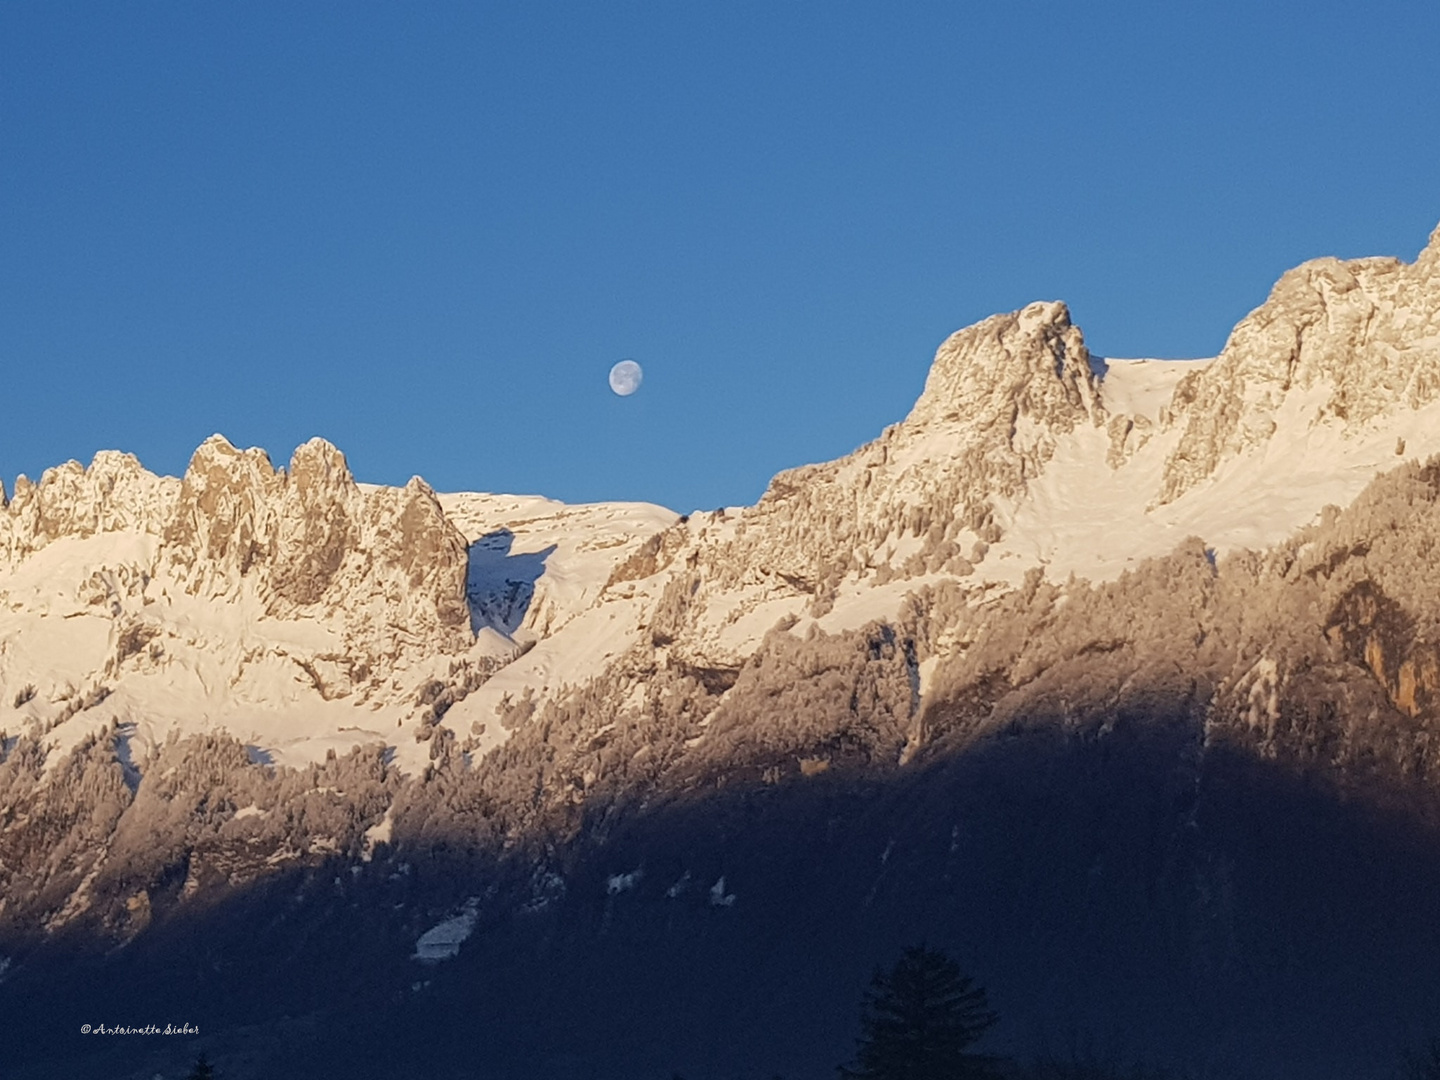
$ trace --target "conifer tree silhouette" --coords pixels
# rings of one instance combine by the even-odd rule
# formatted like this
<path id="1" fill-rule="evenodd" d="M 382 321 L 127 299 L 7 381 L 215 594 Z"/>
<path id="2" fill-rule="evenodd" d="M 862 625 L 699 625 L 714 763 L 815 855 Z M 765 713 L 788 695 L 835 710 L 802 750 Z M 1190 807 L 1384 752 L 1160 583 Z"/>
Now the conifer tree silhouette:
<path id="1" fill-rule="evenodd" d="M 999 1018 L 988 1007 L 985 991 L 962 973 L 958 965 L 944 953 L 923 945 L 907 948 L 890 971 L 877 971 L 862 1001 L 861 1032 L 853 1065 L 839 1067 L 842 1080 L 976 1080 L 996 1076 L 998 1060 L 969 1050 Z"/>

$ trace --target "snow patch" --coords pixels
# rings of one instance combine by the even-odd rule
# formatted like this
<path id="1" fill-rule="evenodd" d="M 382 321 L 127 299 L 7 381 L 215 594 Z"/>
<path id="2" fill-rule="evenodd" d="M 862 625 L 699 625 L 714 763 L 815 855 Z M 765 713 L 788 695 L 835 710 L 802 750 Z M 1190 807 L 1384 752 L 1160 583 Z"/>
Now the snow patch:
<path id="1" fill-rule="evenodd" d="M 630 872 L 613 875 L 607 879 L 607 894 L 613 896 L 623 892 L 633 890 L 643 877 L 643 869 L 638 868 Z"/>
<path id="2" fill-rule="evenodd" d="M 709 891 L 709 905 L 714 906 L 733 907 L 736 901 L 736 894 L 726 892 L 725 886 L 726 876 L 722 875 L 711 887 Z"/>
<path id="3" fill-rule="evenodd" d="M 362 834 L 363 844 L 361 857 L 363 862 L 369 862 L 373 859 L 374 849 L 380 843 L 392 843 L 393 828 L 392 806 L 387 808 L 381 820 L 368 828 Z"/>
<path id="4" fill-rule="evenodd" d="M 479 897 L 469 897 L 458 912 L 425 932 L 417 939 L 415 952 L 410 959 L 421 963 L 432 964 L 450 959 L 457 955 L 463 942 L 471 936 L 478 921 Z"/>

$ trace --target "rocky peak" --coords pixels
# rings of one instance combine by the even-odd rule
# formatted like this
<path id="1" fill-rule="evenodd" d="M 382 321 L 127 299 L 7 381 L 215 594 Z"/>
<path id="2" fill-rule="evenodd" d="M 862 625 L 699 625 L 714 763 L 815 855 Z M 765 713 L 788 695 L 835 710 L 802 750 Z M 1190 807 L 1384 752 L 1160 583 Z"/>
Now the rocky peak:
<path id="1" fill-rule="evenodd" d="M 103 450 L 95 455 L 88 469 L 74 460 L 45 471 L 37 484 L 22 475 L 17 480 L 13 498 L 0 501 L 0 557 L 10 566 L 62 536 L 84 537 L 104 532 L 131 531 L 159 534 L 179 486 L 173 479 L 157 477 L 145 470 L 133 455 Z"/>
<path id="2" fill-rule="evenodd" d="M 350 550 L 358 540 L 355 518 L 362 513 L 364 500 L 341 453 L 332 444 L 314 438 L 294 451 L 287 481 L 273 510 L 273 551 L 269 581 L 271 608 L 287 611 L 316 603 L 325 596 Z"/>
<path id="3" fill-rule="evenodd" d="M 1019 417 L 1029 417 L 1055 431 L 1071 429 L 1077 421 L 1097 419 L 1099 406 L 1090 357 L 1080 330 L 1072 324 L 1067 306 L 1059 302 L 1037 302 L 1013 313 L 997 315 L 950 335 L 937 352 L 921 396 L 901 428 L 907 432 L 951 423 L 983 429 L 996 425 L 1010 426 Z"/>
<path id="4" fill-rule="evenodd" d="M 447 518 L 435 493 L 420 477 L 414 477 L 402 488 L 377 488 L 367 496 L 356 521 L 356 552 L 364 552 L 362 568 L 371 592 L 387 606 L 399 603 L 407 631 L 428 633 L 454 650 L 469 645 L 469 613 L 465 592 L 468 552 L 465 539 Z"/>
<path id="5" fill-rule="evenodd" d="M 289 475 L 293 486 L 304 498 L 324 491 L 350 493 L 356 490 L 356 485 L 344 456 L 335 446 L 320 438 L 313 438 L 294 450 L 290 464 Z"/>
<path id="6" fill-rule="evenodd" d="M 277 469 L 262 449 L 239 449 L 217 434 L 196 449 L 182 479 L 156 477 L 130 455 L 102 451 L 86 469 L 74 461 L 46 471 L 37 484 L 20 477 L 13 497 L 0 507 L 0 570 L 12 570 L 56 540 L 125 532 L 148 538 L 147 543 L 88 553 L 102 579 L 119 567 L 103 560 L 120 560 L 131 580 L 157 583 L 146 604 L 163 595 L 190 595 L 208 603 L 256 605 L 253 613 L 281 619 L 319 619 L 339 634 L 356 665 L 377 677 L 408 657 L 454 654 L 472 643 L 465 597 L 467 550 L 465 540 L 447 519 L 433 491 L 417 478 L 402 488 L 360 489 L 339 450 L 320 438 L 296 449 L 288 470 Z M 161 608 L 149 608 L 145 618 L 164 622 Z"/>
<path id="7" fill-rule="evenodd" d="M 1103 424 L 1104 414 L 1085 342 L 1064 304 L 1050 301 L 992 317 L 952 335 L 939 347 L 921 396 L 905 420 L 847 458 L 778 474 L 755 510 L 762 513 L 786 503 L 790 514 L 808 515 L 807 506 L 824 504 L 828 516 L 843 512 L 852 518 L 819 531 L 861 539 L 862 550 L 854 561 L 865 566 L 878 546 L 909 531 L 917 536 L 938 527 L 943 536 L 931 546 L 958 541 L 960 532 L 971 533 L 970 540 L 994 540 L 993 500 L 1018 494 L 1028 478 L 1038 475 L 1053 454 L 1057 438 L 1082 423 Z M 833 553 L 813 551 L 814 559 L 833 562 Z"/>
<path id="8" fill-rule="evenodd" d="M 709 597 L 735 588 L 746 592 L 744 604 L 715 603 L 714 611 L 732 619 L 769 600 L 809 600 L 807 610 L 817 615 L 826 613 L 844 578 L 871 577 L 877 584 L 937 572 L 966 575 L 1002 535 L 1003 503 L 1018 496 L 1054 456 L 1060 438 L 1080 425 L 1101 426 L 1106 420 L 1088 350 L 1064 303 L 1049 302 L 998 315 L 951 335 L 938 349 L 923 392 L 908 417 L 845 458 L 778 473 L 757 505 L 744 510 L 736 524 L 676 533 L 695 547 L 683 556 L 662 544 L 677 575 L 662 605 L 666 633 L 679 653 L 714 648 L 701 642 Z"/>
<path id="9" fill-rule="evenodd" d="M 1427 246 L 1419 254 L 1416 261 L 1416 265 L 1424 268 L 1427 273 L 1433 274 L 1440 270 L 1440 223 L 1435 228 L 1429 236 Z"/>
<path id="10" fill-rule="evenodd" d="M 333 616 L 345 623 L 347 639 L 386 651 L 419 641 L 434 652 L 453 652 L 468 645 L 468 619 L 465 606 L 466 543 L 446 517 L 433 491 L 417 477 L 403 488 L 359 489 L 341 452 L 323 439 L 313 439 L 295 450 L 288 471 L 275 469 L 262 450 L 239 450 L 217 435 L 198 448 L 186 473 L 165 538 L 165 559 L 173 575 L 191 592 L 216 597 L 233 597 L 250 581 L 269 614 L 279 617 Z"/>
<path id="11" fill-rule="evenodd" d="M 221 435 L 212 435 L 195 451 L 183 478 L 176 505 L 164 533 L 166 567 L 192 592 L 223 596 L 233 592 L 244 575 L 267 558 L 271 545 L 271 505 L 283 491 L 286 478 L 275 469 L 265 451 L 255 448 L 240 451 Z"/>
<path id="12" fill-rule="evenodd" d="M 1440 399 L 1440 231 L 1438 227 L 1425 251 L 1411 265 L 1389 257 L 1343 261 L 1328 257 L 1308 262 L 1280 277 L 1266 302 L 1237 325 L 1218 360 L 1182 381 L 1163 420 L 1182 432 L 1166 464 L 1159 502 L 1169 503 L 1211 474 L 1221 462 L 1271 438 L 1281 421 L 1282 407 L 1290 403 L 1303 414 L 1291 419 L 1307 428 L 1323 422 L 1362 426 L 1398 408 L 1418 409 Z"/>

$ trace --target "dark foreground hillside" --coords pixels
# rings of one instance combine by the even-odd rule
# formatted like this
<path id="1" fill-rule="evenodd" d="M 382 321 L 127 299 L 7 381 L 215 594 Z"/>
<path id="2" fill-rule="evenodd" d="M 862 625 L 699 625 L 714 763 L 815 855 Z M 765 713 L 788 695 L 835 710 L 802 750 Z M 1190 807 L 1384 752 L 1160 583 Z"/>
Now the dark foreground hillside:
<path id="1" fill-rule="evenodd" d="M 0 987 L 7 1077 L 179 1077 L 201 1047 L 228 1077 L 771 1077 L 826 1077 L 851 1051 L 859 994 L 873 968 L 920 939 L 950 950 L 986 987 L 1003 1020 L 986 1045 L 1011 1054 L 1062 1051 L 1082 1040 L 1118 1055 L 1182 1064 L 1203 1077 L 1380 1077 L 1440 1019 L 1440 842 L 1434 832 L 1237 752 L 1211 756 L 1197 792 L 1185 780 L 1190 731 L 1179 715 L 1168 722 L 1123 722 L 1102 739 L 1040 732 L 991 739 L 965 753 L 882 779 L 832 772 L 780 785 L 739 784 L 644 811 L 602 842 L 551 853 L 549 865 L 566 880 L 564 895 L 536 904 L 525 871 L 432 860 L 399 873 L 399 857 L 354 876 L 339 866 L 275 878 L 202 909 L 189 910 L 107 956 L 59 940 L 23 960 Z M 455 960 L 429 967 L 408 960 L 415 939 L 396 906 L 448 891 L 481 896 L 480 926 Z M 80 1036 L 82 1023 L 196 1023 L 200 1038 Z M 633 886 L 617 890 L 612 877 L 636 871 Z"/>

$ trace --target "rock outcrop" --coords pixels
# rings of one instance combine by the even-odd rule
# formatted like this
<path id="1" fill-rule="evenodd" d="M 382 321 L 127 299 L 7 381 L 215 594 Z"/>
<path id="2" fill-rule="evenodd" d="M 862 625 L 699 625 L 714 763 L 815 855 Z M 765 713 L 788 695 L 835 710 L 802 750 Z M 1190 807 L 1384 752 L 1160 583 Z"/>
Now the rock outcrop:
<path id="1" fill-rule="evenodd" d="M 11 499 L 0 498 L 0 567 L 10 568 L 59 537 L 87 537 L 98 533 L 128 531 L 158 536 L 163 532 L 173 509 L 180 484 L 175 479 L 158 477 L 145 470 L 133 455 L 101 450 L 87 469 L 74 461 L 46 470 L 37 484 L 20 476 Z"/>
<path id="2" fill-rule="evenodd" d="M 1055 453 L 1057 439 L 1081 425 L 1101 426 L 1106 419 L 1084 340 L 1063 303 L 1036 303 L 1012 314 L 998 315 L 952 335 L 938 350 L 923 392 L 907 418 L 846 458 L 778 473 L 757 506 L 742 513 L 740 528 L 748 538 L 745 552 L 726 553 L 717 560 L 755 566 L 755 556 L 774 571 L 814 586 L 843 572 L 888 565 L 902 551 L 912 573 L 946 567 L 962 569 L 975 544 L 999 540 L 996 503 L 1020 495 L 1027 481 L 1039 475 Z"/>
<path id="3" fill-rule="evenodd" d="M 262 450 L 238 450 L 217 435 L 198 448 L 181 484 L 163 536 L 162 566 L 190 593 L 216 599 L 234 598 L 248 584 L 262 600 L 267 615 L 289 619 L 315 617 L 340 620 L 350 647 L 382 653 L 420 649 L 433 653 L 463 652 L 471 640 L 465 601 L 466 543 L 446 518 L 432 489 L 417 477 L 402 489 L 378 488 L 363 493 L 354 480 L 340 451 L 322 440 L 312 440 L 296 449 L 288 472 L 274 469 Z"/>
<path id="4" fill-rule="evenodd" d="M 118 719 L 164 729 L 232 723 L 251 701 L 258 710 L 304 711 L 306 687 L 322 702 L 349 695 L 392 702 L 405 719 L 417 683 L 466 653 L 475 643 L 466 599 L 467 545 L 428 486 L 417 478 L 402 488 L 358 487 L 338 449 L 317 438 L 297 449 L 288 470 L 276 469 L 261 449 L 240 450 L 216 435 L 197 449 L 182 480 L 153 476 L 133 456 L 102 451 L 87 469 L 74 462 L 47 471 L 36 485 L 22 479 L 0 513 L 0 587 L 9 608 L 0 635 L 0 677 L 28 694 L 11 692 L 18 715 L 8 722 L 55 728 L 81 713 L 86 732 L 112 712 Z M 337 726 L 299 714 L 281 726 L 290 740 Z M 108 710 L 90 711 L 114 692 Z M 84 736 L 77 727 L 61 745 Z"/>
<path id="5" fill-rule="evenodd" d="M 1221 463 L 1271 439 L 1289 402 L 1296 413 L 1288 422 L 1302 429 L 1329 422 L 1359 428 L 1403 408 L 1415 410 L 1440 399 L 1440 231 L 1437 227 L 1427 247 L 1411 265 L 1389 257 L 1346 261 L 1322 257 L 1283 274 L 1267 301 L 1237 325 L 1218 360 L 1178 385 L 1166 422 L 1180 429 L 1179 441 L 1167 460 L 1158 501 L 1173 502 L 1214 472 Z"/>

